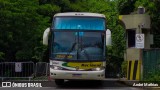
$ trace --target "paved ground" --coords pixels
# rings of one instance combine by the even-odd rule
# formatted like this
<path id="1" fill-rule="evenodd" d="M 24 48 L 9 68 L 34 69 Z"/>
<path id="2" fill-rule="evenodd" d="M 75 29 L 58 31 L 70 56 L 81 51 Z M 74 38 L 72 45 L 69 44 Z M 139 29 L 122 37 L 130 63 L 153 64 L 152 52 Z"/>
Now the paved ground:
<path id="1" fill-rule="evenodd" d="M 55 81 L 51 82 L 45 82 L 47 81 L 39 82 L 40 83 L 41 83 L 43 87 L 41 89 L 40 87 L 36 88 L 17 88 L 19 87 L 14 88 L 16 87 L 12 88 L 14 87 L 8 88 L 9 87 L 5 88 L 4 87 L 2 88 L 1 86 L 0 90 L 23 90 L 21 89 L 26 90 L 45 90 L 43 89 L 48 90 L 67 90 L 65 89 L 70 90 L 94 90 L 92 89 L 99 90 L 144 90 L 144 88 L 140 87 L 142 88 L 138 87 L 134 87 L 124 84 L 126 83 L 121 82 L 117 79 L 107 79 L 103 81 L 102 82 L 102 83 L 95 81 L 86 81 L 88 80 L 84 81 L 66 81 L 63 86 L 58 86 L 53 82 Z M 153 90 L 155 90 L 154 88 Z"/>

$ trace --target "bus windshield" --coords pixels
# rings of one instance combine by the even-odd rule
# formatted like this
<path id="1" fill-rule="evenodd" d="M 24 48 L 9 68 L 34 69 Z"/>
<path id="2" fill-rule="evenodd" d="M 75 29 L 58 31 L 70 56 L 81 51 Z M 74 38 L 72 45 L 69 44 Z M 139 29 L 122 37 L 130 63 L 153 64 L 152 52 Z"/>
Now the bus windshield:
<path id="1" fill-rule="evenodd" d="M 56 17 L 54 20 L 54 29 L 63 29 L 61 30 L 68 29 L 76 30 L 78 29 L 93 30 L 105 30 L 105 19 L 103 18 L 99 18 L 93 17 L 95 18 L 91 17 L 90 18 L 86 17 Z"/>
<path id="2" fill-rule="evenodd" d="M 51 56 L 53 59 L 70 60 L 103 60 L 104 58 L 104 32 L 91 32 L 87 31 L 83 32 L 79 32 L 75 30 L 73 31 L 55 31 L 53 33 L 51 48 L 52 48 L 51 52 Z"/>

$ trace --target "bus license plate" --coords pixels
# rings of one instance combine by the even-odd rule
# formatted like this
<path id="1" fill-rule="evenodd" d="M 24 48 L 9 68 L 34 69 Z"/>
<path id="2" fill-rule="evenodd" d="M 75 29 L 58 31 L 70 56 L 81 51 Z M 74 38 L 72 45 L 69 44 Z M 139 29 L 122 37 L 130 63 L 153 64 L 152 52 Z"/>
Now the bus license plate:
<path id="1" fill-rule="evenodd" d="M 72 74 L 73 77 L 82 77 L 82 74 Z"/>

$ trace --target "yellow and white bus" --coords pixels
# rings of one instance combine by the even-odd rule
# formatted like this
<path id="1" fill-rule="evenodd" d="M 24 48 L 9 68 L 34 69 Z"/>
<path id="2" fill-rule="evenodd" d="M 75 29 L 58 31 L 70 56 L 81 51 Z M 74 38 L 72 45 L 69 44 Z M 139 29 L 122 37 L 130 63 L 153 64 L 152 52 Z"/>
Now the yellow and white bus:
<path id="1" fill-rule="evenodd" d="M 51 27 L 45 30 L 43 37 L 43 44 L 48 45 L 48 38 L 51 38 L 50 39 L 49 47 L 50 51 L 50 78 L 54 79 L 56 84 L 59 85 L 63 84 L 65 79 L 66 80 L 78 79 L 87 80 L 103 80 L 105 77 L 106 55 L 105 57 L 106 50 L 105 52 L 106 45 L 110 45 L 110 34 L 107 36 L 106 32 L 110 32 L 108 29 L 106 31 L 106 24 L 105 15 L 96 13 L 69 12 L 71 13 L 61 13 L 55 14 L 53 18 L 53 22 Z M 49 32 L 51 36 L 49 37 Z"/>

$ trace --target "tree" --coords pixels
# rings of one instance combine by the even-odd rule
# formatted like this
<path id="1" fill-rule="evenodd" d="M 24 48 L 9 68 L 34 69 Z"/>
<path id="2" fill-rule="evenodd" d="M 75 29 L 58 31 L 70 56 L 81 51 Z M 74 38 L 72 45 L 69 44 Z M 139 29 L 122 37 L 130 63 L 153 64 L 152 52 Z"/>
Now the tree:
<path id="1" fill-rule="evenodd" d="M 136 0 L 135 7 L 138 8 L 138 6 L 142 6 L 146 9 L 146 13 L 148 13 L 150 15 L 151 19 L 151 32 L 154 36 L 154 45 L 153 43 L 152 48 L 160 48 L 160 44 L 159 46 L 160 42 L 160 30 L 159 32 L 160 27 L 159 22 L 160 24 L 160 5 L 159 7 L 160 1 L 158 0 L 138 0 L 137 2 Z"/>
<path id="2" fill-rule="evenodd" d="M 121 14 L 126 7 L 126 6 L 129 7 L 129 1 L 125 0 L 41 0 L 37 1 L 33 0 L 0 0 L 0 21 L 1 19 L 0 26 L 0 54 L 0 58 L 2 58 L 6 60 L 6 61 L 26 59 L 33 59 L 37 61 L 41 60 L 44 52 L 46 52 L 47 47 L 43 46 L 42 44 L 42 40 L 43 30 L 51 25 L 53 15 L 56 13 L 61 12 L 87 12 L 100 13 L 105 14 L 107 22 L 107 28 L 111 29 L 112 32 L 113 44 L 112 48 L 110 50 L 114 56 L 123 58 L 123 50 L 125 49 L 124 32 L 123 28 L 119 25 L 118 21 L 119 11 Z M 132 9 L 128 11 L 132 11 Z"/>
<path id="3" fill-rule="evenodd" d="M 0 21 L 1 19 L 0 26 L 0 34 L 1 32 L 0 39 L 0 51 L 4 53 L 5 55 L 5 57 L 4 57 L 6 61 L 12 61 L 24 59 L 37 59 L 33 57 L 36 55 L 36 54 L 35 48 L 40 47 L 41 47 L 41 44 L 43 31 L 48 25 L 49 17 L 41 15 L 38 13 L 36 12 L 38 11 L 40 7 L 38 1 L 18 0 L 1 0 L 0 3 L 1 8 L 0 11 Z M 39 53 L 41 53 L 40 51 Z"/>

